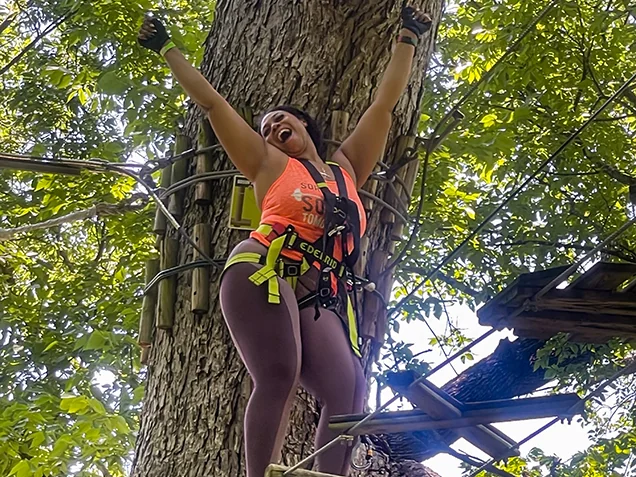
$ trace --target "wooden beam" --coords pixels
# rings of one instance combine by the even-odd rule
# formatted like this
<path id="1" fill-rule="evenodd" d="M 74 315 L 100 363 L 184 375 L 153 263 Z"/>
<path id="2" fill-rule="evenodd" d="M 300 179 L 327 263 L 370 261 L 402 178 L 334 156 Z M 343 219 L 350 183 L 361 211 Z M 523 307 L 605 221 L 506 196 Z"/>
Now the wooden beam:
<path id="1" fill-rule="evenodd" d="M 371 434 L 391 434 L 399 432 L 410 432 L 434 429 L 459 429 L 463 428 L 479 430 L 476 436 L 481 437 L 480 433 L 486 432 L 497 435 L 497 439 L 515 445 L 513 441 L 489 424 L 496 422 L 505 422 L 554 417 L 570 418 L 576 415 L 568 410 L 580 400 L 575 394 L 576 400 L 572 399 L 569 403 L 564 402 L 553 405 L 537 405 L 533 403 L 527 403 L 520 399 L 519 405 L 512 407 L 485 409 L 477 409 L 465 412 L 461 418 L 435 420 L 419 409 L 416 414 L 412 411 L 401 411 L 384 413 L 355 430 L 354 435 Z M 329 429 L 336 431 L 345 431 L 363 419 L 365 414 L 333 416 L 329 424 Z M 473 426 L 485 426 L 483 428 Z"/>
<path id="2" fill-rule="evenodd" d="M 208 267 L 201 267 L 193 269 L 191 292 L 191 311 L 196 314 L 204 314 L 208 312 L 209 308 L 209 288 L 210 284 Z M 199 223 L 194 226 L 193 241 L 202 249 L 205 254 L 209 256 L 210 252 L 211 234 L 211 224 L 207 223 Z M 199 250 L 193 249 L 193 261 L 202 259 Z"/>
<path id="3" fill-rule="evenodd" d="M 627 280 L 636 275 L 636 264 L 626 263 L 604 262 L 599 262 L 593 266 L 571 284 L 570 287 L 581 289 L 608 290 L 607 291 L 613 290 Z"/>
<path id="4" fill-rule="evenodd" d="M 534 310 L 524 312 L 518 316 L 508 320 L 510 325 L 527 322 L 542 323 L 547 326 L 557 329 L 562 327 L 567 328 L 573 325 L 592 325 L 619 330 L 632 330 L 636 331 L 636 317 L 627 315 L 627 316 L 612 314 L 598 313 L 585 313 L 578 311 Z"/>
<path id="5" fill-rule="evenodd" d="M 407 388 L 389 380 L 389 386 L 397 392 L 405 396 L 413 404 L 427 413 L 436 422 L 444 421 L 445 429 L 449 426 L 458 428 L 458 434 L 491 456 L 497 456 L 506 454 L 509 448 L 515 442 L 490 426 L 488 420 L 475 422 L 463 420 L 466 416 L 462 411 L 462 404 L 458 401 L 437 388 L 431 383 L 423 381 L 416 384 L 412 383 Z M 511 455 L 519 455 L 517 450 Z M 474 427 L 467 427 L 473 424 L 479 424 Z M 459 425 L 452 424 L 450 424 L 459 422 Z M 434 426 L 439 424 L 428 424 Z"/>
<path id="6" fill-rule="evenodd" d="M 158 288 L 155 284 L 147 293 L 143 298 L 141 315 L 139 329 L 138 343 L 143 347 L 147 346 L 151 346 L 154 332 L 156 305 L 158 292 Z M 159 273 L 160 267 L 160 263 L 159 259 L 151 259 L 146 261 L 145 266 L 145 281 L 146 285 Z"/>
<path id="7" fill-rule="evenodd" d="M 173 275 L 163 279 L 159 283 L 158 297 L 159 307 L 157 316 L 156 327 L 164 330 L 172 328 L 175 314 L 177 276 Z M 166 237 L 163 241 L 163 247 L 160 260 L 161 270 L 167 270 L 176 266 L 178 262 L 179 244 L 178 239 Z"/>
<path id="8" fill-rule="evenodd" d="M 168 211 L 178 219 L 183 216 L 183 203 L 185 195 L 185 190 L 179 190 L 170 195 L 168 203 Z M 171 169 L 171 184 L 174 184 L 186 178 L 188 173 L 188 160 L 184 159 L 180 159 L 173 163 Z M 189 149 L 191 145 L 189 137 L 183 134 L 177 133 L 174 150 L 176 155 L 180 154 Z"/>
<path id="9" fill-rule="evenodd" d="M 523 302 L 523 298 L 529 298 L 520 296 L 517 288 L 524 287 L 542 287 L 549 283 L 550 281 L 568 268 L 567 266 L 560 266 L 537 272 L 522 274 L 477 311 L 479 319 L 479 323 L 486 326 L 492 326 L 501 329 L 506 326 L 500 326 L 499 321 L 506 315 L 502 311 L 503 305 L 508 303 L 515 299 L 519 302 Z"/>
<path id="10" fill-rule="evenodd" d="M 312 471 L 305 469 L 296 469 L 291 475 L 295 477 L 339 477 L 334 475 L 320 472 Z M 283 473 L 287 471 L 288 467 L 286 467 L 274 464 L 270 464 L 267 468 L 265 473 L 265 477 L 282 477 Z"/>
<path id="11" fill-rule="evenodd" d="M 202 149 L 211 146 L 214 142 L 214 136 L 208 118 L 204 117 L 199 120 L 199 129 L 197 139 L 197 148 Z M 201 206 L 208 205 L 212 202 L 212 187 L 210 181 L 196 182 L 195 188 L 194 203 Z M 213 170 L 213 161 L 211 151 L 196 155 L 196 164 L 195 175 L 204 174 Z"/>
<path id="12" fill-rule="evenodd" d="M 417 410 L 390 412 L 380 414 L 377 419 L 370 421 L 354 431 L 355 435 L 370 434 L 385 434 L 435 429 L 459 429 L 463 428 L 479 430 L 476 438 L 480 438 L 482 433 L 496 434 L 495 439 L 514 445 L 513 441 L 489 424 L 497 422 L 505 422 L 553 417 L 572 418 L 576 413 L 571 411 L 572 407 L 580 403 L 581 399 L 575 394 L 566 394 L 553 396 L 475 403 L 458 418 L 436 420 L 423 411 Z M 335 416 L 331 418 L 329 428 L 335 431 L 343 431 L 348 429 L 364 418 L 366 414 Z"/>

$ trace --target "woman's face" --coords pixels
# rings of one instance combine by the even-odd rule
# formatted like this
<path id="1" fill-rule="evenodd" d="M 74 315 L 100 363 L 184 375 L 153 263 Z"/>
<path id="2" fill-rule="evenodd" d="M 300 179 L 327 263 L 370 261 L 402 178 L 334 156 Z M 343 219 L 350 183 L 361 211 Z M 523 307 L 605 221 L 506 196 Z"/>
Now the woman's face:
<path id="1" fill-rule="evenodd" d="M 311 139 L 306 129 L 307 123 L 290 113 L 280 110 L 274 110 L 266 115 L 261 122 L 261 134 L 266 141 L 290 156 L 298 157 L 305 152 L 312 143 Z"/>

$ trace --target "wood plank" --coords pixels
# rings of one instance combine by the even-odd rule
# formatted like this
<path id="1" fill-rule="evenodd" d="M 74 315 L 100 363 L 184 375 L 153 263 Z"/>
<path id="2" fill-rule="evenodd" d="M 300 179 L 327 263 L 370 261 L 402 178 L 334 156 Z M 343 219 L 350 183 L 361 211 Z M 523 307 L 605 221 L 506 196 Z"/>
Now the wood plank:
<path id="1" fill-rule="evenodd" d="M 432 418 L 438 420 L 452 420 L 462 417 L 461 403 L 450 396 L 441 395 L 433 384 L 425 381 L 407 386 L 397 386 L 389 380 L 389 385 L 397 392 L 405 396 L 413 404 L 427 413 Z M 464 438 L 491 456 L 496 456 L 505 453 L 510 444 L 496 432 L 480 425 L 479 427 L 463 428 L 458 431 L 458 435 Z M 406 376 L 406 380 L 414 376 Z"/>
<path id="2" fill-rule="evenodd" d="M 608 328 L 614 328 L 618 330 L 636 330 L 636 316 L 623 316 L 614 314 L 574 312 L 566 311 L 542 310 L 528 311 L 507 321 L 513 326 L 518 323 L 527 322 L 542 323 L 548 326 L 558 328 L 562 326 L 567 327 L 572 324 L 585 325 L 593 325 Z"/>
<path id="3" fill-rule="evenodd" d="M 566 409 L 580 402 L 579 396 L 575 393 L 564 393 L 555 395 L 541 396 L 537 396 L 524 398 L 504 399 L 498 400 L 463 403 L 466 413 L 481 411 L 489 409 L 501 409 L 510 407 L 529 406 L 543 407 L 548 406 L 552 406 L 559 409 Z"/>
<path id="4" fill-rule="evenodd" d="M 551 291 L 542 297 L 538 302 L 538 306 L 544 306 L 544 303 L 553 303 L 556 305 L 573 303 L 575 305 L 580 303 L 592 306 L 596 306 L 600 305 L 609 306 L 619 309 L 631 310 L 636 309 L 636 296 L 629 294 L 612 291 L 602 290 L 580 289 L 578 288 L 568 287 L 564 289 L 556 289 Z M 534 295 L 540 288 L 531 288 L 524 289 L 525 293 Z"/>
<path id="5" fill-rule="evenodd" d="M 511 450 L 510 448 L 515 446 L 516 442 L 490 424 L 480 424 L 473 427 L 462 427 L 458 432 L 462 437 L 485 452 L 492 457 L 503 458 L 520 455 L 520 451 L 516 449 Z"/>
<path id="6" fill-rule="evenodd" d="M 480 426 L 470 428 L 477 430 L 476 434 L 472 430 L 466 435 L 473 440 L 479 440 L 484 434 L 488 434 L 490 441 L 496 441 L 500 443 L 500 451 L 505 451 L 505 446 L 514 445 L 514 441 L 489 424 L 496 422 L 506 422 L 559 416 L 565 418 L 573 417 L 576 413 L 571 411 L 572 407 L 582 400 L 575 394 L 567 394 L 545 397 L 517 399 L 477 403 L 471 403 L 472 409 L 465 411 L 460 418 L 435 420 L 422 410 L 413 410 L 382 413 L 376 418 L 354 431 L 355 435 L 403 432 L 409 432 L 434 429 L 459 429 L 460 434 L 467 429 L 460 429 L 467 426 Z M 367 414 L 332 416 L 329 426 L 331 430 L 345 431 L 364 418 Z"/>
<path id="7" fill-rule="evenodd" d="M 563 322 L 558 326 L 551 326 L 545 319 L 538 323 L 529 322 L 519 322 L 514 324 L 514 333 L 518 336 L 545 340 L 559 333 L 570 333 L 572 341 L 583 343 L 604 343 L 613 338 L 620 336 L 626 339 L 631 340 L 636 339 L 636 329 L 632 327 L 628 329 L 621 329 L 614 326 L 606 326 L 587 324 L 570 324 Z"/>
<path id="8" fill-rule="evenodd" d="M 636 275 L 636 264 L 629 263 L 599 262 L 594 265 L 587 271 L 570 284 L 570 287 L 578 289 L 613 290 L 627 280 Z"/>
<path id="9" fill-rule="evenodd" d="M 297 469 L 289 475 L 296 477 L 340 477 L 333 474 L 329 474 L 315 471 L 311 471 L 306 469 Z M 265 473 L 265 477 L 282 477 L 289 467 L 285 467 L 280 465 L 274 464 L 270 464 L 266 469 Z"/>
<path id="10" fill-rule="evenodd" d="M 523 288 L 532 287 L 536 287 L 540 288 L 545 285 L 568 268 L 568 266 L 559 266 L 536 272 L 522 274 L 509 285 L 490 300 L 477 311 L 480 324 L 487 326 L 492 326 L 501 329 L 504 327 L 497 324 L 507 313 L 502 305 L 512 302 L 521 303 L 531 295 L 524 295 Z"/>

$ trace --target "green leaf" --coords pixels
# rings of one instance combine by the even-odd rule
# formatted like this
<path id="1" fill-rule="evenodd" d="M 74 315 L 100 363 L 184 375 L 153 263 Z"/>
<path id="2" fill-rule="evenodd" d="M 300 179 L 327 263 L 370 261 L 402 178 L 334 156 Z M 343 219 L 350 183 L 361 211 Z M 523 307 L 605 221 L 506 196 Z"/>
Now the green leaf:
<path id="1" fill-rule="evenodd" d="M 46 348 L 42 351 L 45 352 L 46 352 L 50 350 L 56 346 L 59 342 L 58 340 L 54 340 L 46 346 Z"/>
<path id="2" fill-rule="evenodd" d="M 99 79 L 97 84 L 99 89 L 104 93 L 114 95 L 119 95 L 124 94 L 128 87 L 128 85 L 126 82 L 119 78 L 116 71 L 108 71 L 103 74 Z"/>
<path id="3" fill-rule="evenodd" d="M 15 475 L 18 477 L 27 477 L 30 473 L 30 466 L 29 461 L 25 460 L 20 460 L 10 471 L 8 475 L 10 476 Z"/>
<path id="4" fill-rule="evenodd" d="M 44 432 L 40 431 L 35 433 L 31 436 L 31 449 L 35 449 L 39 447 L 45 440 L 45 437 Z"/>
<path id="5" fill-rule="evenodd" d="M 106 341 L 103 332 L 98 330 L 94 330 L 91 334 L 87 342 L 83 347 L 83 349 L 88 350 L 99 350 L 104 348 Z"/>
<path id="6" fill-rule="evenodd" d="M 55 176 L 51 175 L 47 175 L 42 178 L 38 181 L 36 186 L 34 190 L 37 191 L 48 189 L 54 182 Z"/>
<path id="7" fill-rule="evenodd" d="M 60 409 L 67 411 L 72 414 L 77 413 L 83 411 L 87 408 L 88 404 L 88 399 L 84 396 L 78 396 L 74 397 L 63 398 L 60 403 Z"/>
<path id="8" fill-rule="evenodd" d="M 493 113 L 490 113 L 482 117 L 481 122 L 487 128 L 492 126 L 496 124 L 497 119 L 497 115 Z"/>
<path id="9" fill-rule="evenodd" d="M 97 413 L 101 415 L 105 415 L 106 414 L 106 410 L 102 403 L 99 401 L 95 399 L 90 399 L 88 402 L 89 406 Z"/>

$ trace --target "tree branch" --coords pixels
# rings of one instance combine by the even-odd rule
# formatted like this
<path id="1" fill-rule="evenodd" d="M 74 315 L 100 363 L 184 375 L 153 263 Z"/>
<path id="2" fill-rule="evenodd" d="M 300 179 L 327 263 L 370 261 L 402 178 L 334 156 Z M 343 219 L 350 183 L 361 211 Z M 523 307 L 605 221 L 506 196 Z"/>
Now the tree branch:
<path id="1" fill-rule="evenodd" d="M 62 224 L 90 218 L 96 216 L 103 216 L 114 215 L 142 209 L 147 204 L 147 198 L 144 196 L 142 202 L 137 204 L 132 203 L 139 199 L 137 195 L 115 204 L 103 203 L 97 204 L 88 209 L 78 211 L 59 217 L 35 224 L 31 224 L 11 229 L 0 229 L 0 241 L 10 240 L 19 234 L 57 226 Z"/>
<path id="2" fill-rule="evenodd" d="M 8 28 L 16 17 L 17 17 L 17 13 L 13 13 L 13 14 L 8 15 L 0 25 L 0 36 L 4 31 L 4 30 Z"/>
<path id="3" fill-rule="evenodd" d="M 61 16 L 52 23 L 47 26 L 42 32 L 37 35 L 35 39 L 28 44 L 0 70 L 0 76 L 2 75 L 22 59 L 23 56 L 27 53 L 43 38 L 58 27 L 60 25 L 74 14 L 78 10 L 73 10 L 66 14 Z"/>
<path id="4" fill-rule="evenodd" d="M 597 157 L 590 154 L 586 148 L 582 148 L 582 151 L 586 158 L 598 166 L 600 170 L 619 182 L 627 185 L 631 185 L 636 184 L 636 178 L 621 171 L 615 167 L 610 165 L 606 163 L 602 160 Z"/>

